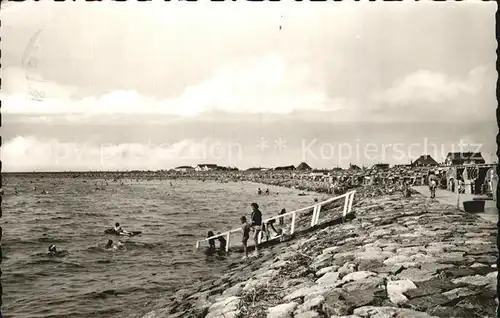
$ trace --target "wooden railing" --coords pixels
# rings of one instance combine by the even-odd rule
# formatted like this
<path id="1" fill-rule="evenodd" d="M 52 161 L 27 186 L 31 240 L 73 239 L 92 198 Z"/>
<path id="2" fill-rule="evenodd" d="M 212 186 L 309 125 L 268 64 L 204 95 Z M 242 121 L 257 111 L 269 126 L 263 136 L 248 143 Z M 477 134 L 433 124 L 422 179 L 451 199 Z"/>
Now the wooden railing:
<path id="1" fill-rule="evenodd" d="M 356 191 L 351 191 L 342 195 L 322 201 L 310 206 L 279 215 L 263 220 L 263 224 L 266 225 L 269 221 L 287 217 L 291 216 L 292 220 L 291 219 L 290 235 L 294 233 L 295 231 L 297 216 L 300 213 L 310 212 L 311 208 L 313 212 L 310 224 L 310 227 L 314 227 L 319 223 L 321 208 L 325 205 L 344 198 L 343 218 L 352 211 L 352 207 L 354 195 Z M 242 231 L 241 227 L 222 233 L 218 234 L 214 236 L 203 239 L 196 242 L 196 248 L 199 249 L 201 244 L 210 240 L 215 239 L 226 236 L 226 251 L 228 251 L 230 247 L 231 239 L 231 234 L 236 233 Z M 262 240 L 263 232 L 258 239 L 258 243 L 260 244 Z"/>

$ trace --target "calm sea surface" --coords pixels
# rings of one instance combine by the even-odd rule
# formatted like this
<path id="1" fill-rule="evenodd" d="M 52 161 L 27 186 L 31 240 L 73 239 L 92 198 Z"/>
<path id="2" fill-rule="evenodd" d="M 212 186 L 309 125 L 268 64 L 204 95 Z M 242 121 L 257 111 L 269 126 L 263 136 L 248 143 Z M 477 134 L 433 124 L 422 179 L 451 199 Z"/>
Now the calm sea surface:
<path id="1" fill-rule="evenodd" d="M 196 240 L 205 237 L 208 230 L 222 231 L 237 227 L 240 215 L 250 215 L 249 203 L 256 202 L 260 204 L 264 217 L 275 215 L 283 207 L 289 211 L 312 204 L 315 195 L 298 196 L 298 190 L 270 187 L 271 195 L 257 195 L 257 188 L 266 186 L 249 183 L 227 183 L 178 180 L 154 181 L 138 181 L 124 180 L 124 184 L 108 181 L 107 187 L 103 180 L 25 177 L 4 176 L 3 217 L 1 221 L 4 229 L 2 242 L 3 252 L 2 275 L 4 300 L 3 311 L 4 317 L 73 317 L 139 317 L 150 310 L 157 300 L 204 277 L 219 276 L 229 259 L 206 255 L 194 248 Z M 102 232 L 116 222 L 120 222 L 124 229 L 144 231 L 140 237 L 120 238 L 127 250 L 112 251 L 102 248 L 109 238 L 116 240 L 114 236 L 107 236 Z M 49 258 L 46 253 L 50 243 L 70 252 L 66 257 Z M 104 185 L 101 189 L 96 189 L 96 181 Z M 230 257 L 242 257 L 236 254 Z"/>

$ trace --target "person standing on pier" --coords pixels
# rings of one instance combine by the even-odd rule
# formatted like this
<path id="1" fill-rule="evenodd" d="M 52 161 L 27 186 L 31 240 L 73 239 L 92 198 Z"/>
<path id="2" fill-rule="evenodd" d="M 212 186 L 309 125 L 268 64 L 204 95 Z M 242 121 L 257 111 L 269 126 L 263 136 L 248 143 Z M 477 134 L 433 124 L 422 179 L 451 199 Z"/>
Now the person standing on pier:
<path id="1" fill-rule="evenodd" d="M 258 243 L 260 234 L 262 231 L 262 214 L 257 203 L 252 203 L 251 206 L 253 210 L 252 212 L 251 219 L 251 225 L 254 230 L 255 254 L 259 256 Z"/>

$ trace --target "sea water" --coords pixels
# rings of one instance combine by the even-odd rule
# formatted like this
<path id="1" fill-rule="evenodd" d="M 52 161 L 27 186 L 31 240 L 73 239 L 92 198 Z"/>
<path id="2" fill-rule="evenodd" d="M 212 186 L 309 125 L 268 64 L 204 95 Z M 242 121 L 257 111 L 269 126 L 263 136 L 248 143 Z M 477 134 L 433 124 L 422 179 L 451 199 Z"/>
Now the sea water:
<path id="1" fill-rule="evenodd" d="M 3 234 L 3 317 L 72 317 L 139 317 L 150 310 L 161 299 L 202 279 L 220 276 L 231 258 L 209 256 L 195 249 L 196 240 L 206 237 L 207 231 L 221 232 L 238 227 L 241 215 L 251 216 L 250 202 L 258 202 L 265 218 L 275 215 L 284 207 L 288 211 L 310 205 L 316 196 L 298 196 L 299 191 L 287 188 L 269 187 L 271 195 L 257 195 L 257 188 L 267 186 L 245 182 L 222 183 L 213 181 L 173 180 L 132 181 L 116 182 L 87 179 L 4 175 L 3 216 L 2 220 Z M 106 235 L 104 230 L 113 226 L 118 221 L 125 230 L 143 231 L 143 235 L 129 238 Z M 48 257 L 46 251 L 51 243 L 70 252 L 66 257 Z M 103 248 L 108 239 L 119 240 L 125 244 L 125 250 L 107 250 Z"/>

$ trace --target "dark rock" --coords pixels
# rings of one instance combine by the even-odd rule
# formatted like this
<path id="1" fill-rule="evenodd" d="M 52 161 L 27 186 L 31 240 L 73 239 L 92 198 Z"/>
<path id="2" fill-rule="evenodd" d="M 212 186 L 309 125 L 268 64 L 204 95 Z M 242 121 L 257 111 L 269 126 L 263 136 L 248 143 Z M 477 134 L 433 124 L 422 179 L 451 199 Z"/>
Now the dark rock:
<path id="1" fill-rule="evenodd" d="M 401 265 L 386 265 L 388 266 L 383 266 L 379 268 L 377 268 L 371 271 L 378 273 L 386 273 L 394 275 L 396 275 L 402 272 L 405 268 Z"/>
<path id="2" fill-rule="evenodd" d="M 343 291 L 342 294 L 347 304 L 355 308 L 373 304 L 376 298 L 382 298 L 385 293 L 383 289 L 379 288 L 374 288 L 372 289 L 360 290 L 349 292 Z"/>
<path id="3" fill-rule="evenodd" d="M 459 302 L 455 305 L 462 308 L 473 309 L 477 312 L 479 312 L 486 316 L 491 317 L 495 316 L 496 312 L 496 307 L 497 307 L 495 299 L 497 295 L 493 292 L 489 292 L 485 291 L 484 292 L 469 296 L 465 297 Z"/>
<path id="4" fill-rule="evenodd" d="M 457 277 L 470 276 L 474 275 L 474 270 L 473 270 L 470 268 L 463 268 L 465 267 L 460 268 L 454 267 L 456 268 L 451 268 L 442 270 L 441 273 L 443 273 L 446 277 L 457 278 Z"/>
<path id="5" fill-rule="evenodd" d="M 417 289 L 412 289 L 405 292 L 404 294 L 407 298 L 411 299 L 430 295 L 438 293 L 441 293 L 442 290 L 438 288 L 432 286 L 428 286 L 418 287 L 418 285 L 417 284 Z"/>
<path id="6" fill-rule="evenodd" d="M 447 307 L 443 306 L 438 306 L 428 312 L 434 316 L 445 318 L 456 318 L 460 317 L 467 318 L 484 318 L 483 316 L 479 314 L 476 310 L 465 308 L 458 307 L 454 306 Z"/>
<path id="7" fill-rule="evenodd" d="M 361 260 L 358 265 L 358 270 L 361 271 L 372 271 L 372 272 L 376 269 L 384 266 L 384 265 L 381 261 L 375 260 Z"/>
<path id="8" fill-rule="evenodd" d="M 478 256 L 472 256 L 475 262 L 487 264 L 495 264 L 497 259 L 497 256 L 493 255 L 482 255 Z"/>
<path id="9" fill-rule="evenodd" d="M 433 295 L 424 296 L 410 299 L 405 305 L 409 306 L 411 309 L 419 311 L 426 311 L 429 309 L 436 308 L 434 307 L 444 305 L 450 302 L 450 300 L 444 296 L 440 294 L 431 294 Z"/>
<path id="10" fill-rule="evenodd" d="M 344 316 L 349 315 L 353 308 L 352 305 L 349 305 L 344 297 L 343 292 L 339 290 L 334 290 L 324 295 L 325 300 L 322 306 L 322 310 L 325 315 L 329 317 L 330 316 Z"/>

